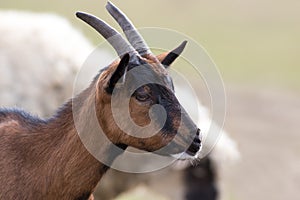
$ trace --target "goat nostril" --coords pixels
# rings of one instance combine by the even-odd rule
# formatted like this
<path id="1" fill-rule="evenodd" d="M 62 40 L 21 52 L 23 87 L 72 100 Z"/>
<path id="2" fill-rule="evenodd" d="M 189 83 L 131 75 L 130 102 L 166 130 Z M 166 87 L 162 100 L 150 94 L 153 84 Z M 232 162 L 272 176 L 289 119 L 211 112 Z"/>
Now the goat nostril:
<path id="1" fill-rule="evenodd" d="M 199 143 L 200 145 L 201 142 L 199 138 L 197 137 L 195 137 L 193 141 L 195 143 Z"/>
<path id="2" fill-rule="evenodd" d="M 200 129 L 198 127 L 196 134 L 198 137 L 200 133 Z"/>

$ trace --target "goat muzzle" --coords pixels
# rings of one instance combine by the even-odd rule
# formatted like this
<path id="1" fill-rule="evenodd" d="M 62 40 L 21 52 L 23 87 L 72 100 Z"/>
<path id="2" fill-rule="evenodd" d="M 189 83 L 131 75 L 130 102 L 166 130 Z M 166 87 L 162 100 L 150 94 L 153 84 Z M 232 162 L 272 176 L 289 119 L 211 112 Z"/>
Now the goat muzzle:
<path id="1" fill-rule="evenodd" d="M 198 129 L 196 135 L 196 137 L 194 138 L 192 143 L 186 151 L 186 153 L 192 156 L 194 156 L 200 151 L 201 147 L 201 136 L 198 135 L 202 135 L 200 133 L 200 129 Z"/>

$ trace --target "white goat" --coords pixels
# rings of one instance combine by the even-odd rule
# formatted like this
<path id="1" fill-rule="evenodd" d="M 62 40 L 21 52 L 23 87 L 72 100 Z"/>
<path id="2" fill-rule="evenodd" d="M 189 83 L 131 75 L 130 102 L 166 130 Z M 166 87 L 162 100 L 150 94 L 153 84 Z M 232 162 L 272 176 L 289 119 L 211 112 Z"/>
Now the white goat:
<path id="1" fill-rule="evenodd" d="M 73 28 L 67 20 L 54 14 L 39 14 L 26 12 L 12 11 L 0 11 L 0 31 L 1 35 L 0 40 L 0 74 L 2 75 L 0 81 L 0 94 L 1 106 L 16 106 L 24 108 L 42 116 L 47 116 L 51 113 L 69 97 L 72 95 L 74 79 L 78 71 L 89 54 L 93 50 L 93 46 L 77 29 Z M 103 55 L 112 59 L 111 55 L 103 51 Z"/>

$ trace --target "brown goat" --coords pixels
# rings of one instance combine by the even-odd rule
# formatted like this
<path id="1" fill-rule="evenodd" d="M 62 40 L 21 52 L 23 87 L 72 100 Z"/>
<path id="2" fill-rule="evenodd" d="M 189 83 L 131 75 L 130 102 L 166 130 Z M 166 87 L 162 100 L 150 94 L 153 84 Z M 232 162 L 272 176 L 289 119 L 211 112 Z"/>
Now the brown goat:
<path id="1" fill-rule="evenodd" d="M 123 13 L 112 4 L 108 2 L 107 9 L 122 27 L 130 44 L 125 41 L 120 34 L 104 22 L 91 15 L 79 12 L 77 16 L 92 26 L 110 42 L 121 58 L 102 70 L 95 78 L 87 89 L 63 105 L 53 117 L 43 120 L 17 109 L 0 109 L 0 199 L 93 199 L 92 192 L 103 175 L 109 168 L 108 163 L 112 163 L 119 153 L 112 154 L 109 149 L 114 145 L 124 150 L 129 146 L 150 152 L 155 151 L 160 154 L 175 154 L 185 152 L 192 157 L 196 155 L 200 148 L 199 130 L 182 108 L 174 94 L 172 81 L 168 74 L 166 69 L 178 56 L 184 49 L 186 42 L 182 43 L 179 47 L 168 53 L 156 57 L 151 52 L 135 28 Z M 164 107 L 166 114 L 166 120 L 160 131 L 150 137 L 137 137 L 128 134 L 116 124 L 112 111 L 112 96 L 116 90 L 122 94 L 131 89 L 132 80 L 140 80 L 149 78 L 159 79 L 163 84 L 145 84 L 134 91 L 129 100 L 129 110 L 132 121 L 139 126 L 144 127 L 151 123 L 149 112 L 152 106 L 157 104 Z M 89 137 L 95 134 L 94 121 L 90 113 L 94 108 L 98 122 L 110 143 L 98 149 L 101 159 L 108 162 L 102 163 L 91 154 L 82 142 L 80 135 L 83 133 L 84 137 Z M 155 123 L 159 125 L 159 113 L 154 113 L 153 119 L 158 119 Z M 128 73 L 135 68 L 144 69 L 136 73 Z M 171 147 L 165 151 L 158 151 L 170 143 Z M 124 99 L 118 99 L 121 106 Z M 76 124 L 79 120 L 79 131 Z"/>

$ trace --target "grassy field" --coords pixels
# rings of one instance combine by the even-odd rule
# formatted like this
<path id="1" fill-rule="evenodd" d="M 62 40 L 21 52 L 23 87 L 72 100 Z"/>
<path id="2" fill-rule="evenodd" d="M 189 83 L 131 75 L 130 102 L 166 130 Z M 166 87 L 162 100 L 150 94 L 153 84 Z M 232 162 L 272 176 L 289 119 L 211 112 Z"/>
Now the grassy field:
<path id="1" fill-rule="evenodd" d="M 209 1 L 191 1 L 157 0 L 148 1 L 144 0 L 135 1 L 131 0 L 127 1 L 116 0 L 112 1 L 121 8 L 132 18 L 137 27 L 160 27 L 173 29 L 188 35 L 204 46 L 219 68 L 226 83 L 241 84 L 248 84 L 260 86 L 265 86 L 280 87 L 296 89 L 300 89 L 300 79 L 298 78 L 300 74 L 300 2 L 296 0 L 278 1 L 265 0 L 261 1 L 244 1 L 226 0 L 221 2 Z M 23 1 L 13 0 L 7 1 L 1 0 L 0 9 L 21 9 L 25 10 L 53 12 L 64 16 L 68 18 L 88 36 L 95 44 L 103 40 L 102 38 L 92 31 L 84 24 L 74 17 L 74 13 L 78 10 L 87 11 L 96 14 L 107 22 L 115 24 L 104 8 L 106 1 L 95 0 L 81 1 L 63 0 L 65 1 L 51 0 L 44 1 L 30 0 Z"/>

